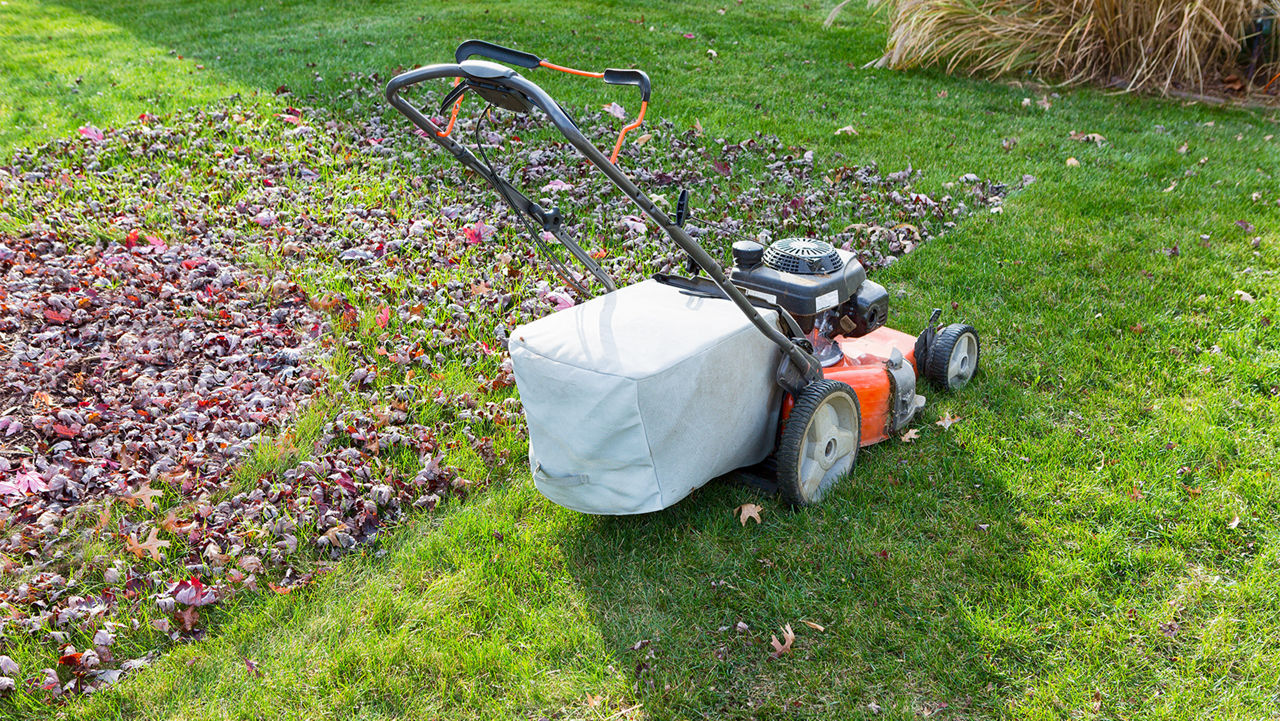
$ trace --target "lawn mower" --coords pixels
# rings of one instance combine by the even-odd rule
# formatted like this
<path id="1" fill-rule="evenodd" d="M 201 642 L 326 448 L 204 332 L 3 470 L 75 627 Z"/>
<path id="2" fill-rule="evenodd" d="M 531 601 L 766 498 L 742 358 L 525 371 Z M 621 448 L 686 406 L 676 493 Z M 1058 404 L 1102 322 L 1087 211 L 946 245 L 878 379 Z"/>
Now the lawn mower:
<path id="1" fill-rule="evenodd" d="M 769 485 L 795 506 L 815 503 L 855 466 L 859 449 L 901 433 L 925 404 L 916 387 L 919 376 L 947 392 L 966 386 L 979 367 L 979 334 L 968 324 L 939 325 L 941 310 L 934 310 L 922 333 L 913 336 L 887 327 L 888 292 L 870 280 L 854 254 L 817 238 L 787 238 L 765 245 L 748 239 L 732 243 L 732 267 L 725 269 L 687 232 L 688 194 L 682 191 L 673 218 L 659 208 L 616 164 L 626 134 L 641 125 L 650 100 L 650 78 L 638 69 L 580 70 L 555 64 L 529 53 L 471 39 L 456 48 L 455 62 L 421 67 L 395 76 L 386 87 L 386 99 L 424 134 L 489 183 L 525 223 L 539 247 L 564 281 L 588 297 L 590 279 L 569 269 L 550 249 L 551 237 L 569 251 L 604 290 L 601 295 L 511 330 L 508 341 L 514 376 L 528 424 L 530 465 L 538 491 L 560 505 L 597 515 L 645 513 L 669 507 L 712 479 L 736 471 Z M 465 96 L 517 113 L 542 112 L 570 144 L 634 203 L 688 256 L 688 275 L 663 274 L 623 288 L 567 234 L 560 209 L 542 207 L 503 178 L 480 145 L 478 155 L 451 137 Z M 638 88 L 641 103 L 635 120 L 624 126 L 609 156 L 588 140 L 567 110 L 515 69 L 562 72 Z M 401 94 L 406 88 L 439 78 L 454 81 L 438 109 L 440 124 Z"/>

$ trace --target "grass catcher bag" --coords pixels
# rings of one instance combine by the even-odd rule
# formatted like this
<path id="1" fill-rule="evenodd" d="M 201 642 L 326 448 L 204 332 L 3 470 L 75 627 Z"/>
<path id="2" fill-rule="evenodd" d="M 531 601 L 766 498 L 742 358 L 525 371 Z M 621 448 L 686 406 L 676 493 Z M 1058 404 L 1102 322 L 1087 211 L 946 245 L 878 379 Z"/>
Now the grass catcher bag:
<path id="1" fill-rule="evenodd" d="M 510 334 L 509 345 L 515 379 L 528 424 L 530 464 L 537 489 L 553 502 L 577 511 L 598 514 L 635 514 L 659 510 L 674 504 L 711 479 L 763 459 L 773 447 L 781 393 L 775 378 L 782 354 L 730 300 L 693 295 L 650 279 L 518 327 Z M 777 323 L 776 311 L 760 310 L 768 322 Z"/>

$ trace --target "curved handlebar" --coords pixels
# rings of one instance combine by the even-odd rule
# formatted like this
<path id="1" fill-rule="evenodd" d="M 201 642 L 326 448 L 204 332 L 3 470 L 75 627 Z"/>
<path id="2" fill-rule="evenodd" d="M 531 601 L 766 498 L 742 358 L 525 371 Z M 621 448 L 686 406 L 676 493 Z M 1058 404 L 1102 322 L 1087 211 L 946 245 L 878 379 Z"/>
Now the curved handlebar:
<path id="1" fill-rule="evenodd" d="M 808 352 L 765 320 L 741 291 L 729 281 L 719 263 L 681 227 L 674 222 L 619 168 L 583 135 L 575 123 L 545 91 L 510 68 L 483 61 L 465 60 L 456 64 L 437 64 L 405 72 L 389 80 L 386 90 L 387 101 L 436 142 L 498 189 L 517 210 L 533 217 L 554 233 L 558 239 L 612 291 L 614 283 L 592 258 L 564 234 L 553 218 L 477 159 L 470 150 L 445 135 L 433 121 L 399 95 L 401 90 L 430 79 L 457 78 L 475 82 L 479 92 L 488 89 L 512 94 L 543 111 L 551 122 L 582 155 L 602 172 L 702 268 L 727 297 L 744 313 L 757 329 L 780 349 L 789 363 L 780 374 L 780 381 L 793 395 L 806 384 L 822 378 L 822 365 Z M 648 76 L 641 71 L 611 69 L 598 76 L 612 84 L 636 85 L 644 98 L 639 119 L 629 127 L 638 126 L 647 105 L 649 87 Z M 505 50 L 510 63 L 527 67 L 534 56 L 479 41 L 469 41 L 458 48 L 458 53 L 502 55 Z M 784 381 L 787 376 L 799 377 L 798 381 Z"/>
<path id="2" fill-rule="evenodd" d="M 472 39 L 465 41 L 455 50 L 455 60 L 460 63 L 476 55 L 500 62 L 531 69 L 537 68 L 542 61 L 539 57 L 529 53 L 501 46 L 485 41 Z"/>
<path id="3" fill-rule="evenodd" d="M 642 101 L 646 103 L 650 100 L 650 80 L 647 74 L 641 70 L 631 69 L 615 69 L 611 68 L 604 71 L 602 78 L 605 83 L 616 85 L 629 85 L 638 87 L 641 93 Z"/>

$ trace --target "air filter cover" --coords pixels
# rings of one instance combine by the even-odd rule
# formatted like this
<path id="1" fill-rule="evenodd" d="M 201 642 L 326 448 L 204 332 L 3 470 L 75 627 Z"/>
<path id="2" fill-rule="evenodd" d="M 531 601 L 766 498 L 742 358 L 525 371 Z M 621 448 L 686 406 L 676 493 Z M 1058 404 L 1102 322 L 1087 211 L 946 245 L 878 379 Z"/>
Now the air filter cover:
<path id="1" fill-rule="evenodd" d="M 836 249 L 827 241 L 803 238 L 790 238 L 777 241 L 769 245 L 764 252 L 764 265 L 782 272 L 803 275 L 815 275 L 831 273 L 841 269 L 844 263 Z"/>

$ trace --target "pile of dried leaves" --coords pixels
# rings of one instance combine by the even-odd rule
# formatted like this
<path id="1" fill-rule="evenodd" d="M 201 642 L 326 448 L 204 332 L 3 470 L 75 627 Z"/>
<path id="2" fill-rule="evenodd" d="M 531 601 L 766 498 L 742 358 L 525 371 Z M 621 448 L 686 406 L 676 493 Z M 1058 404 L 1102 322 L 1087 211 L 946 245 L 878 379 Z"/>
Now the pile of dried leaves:
<path id="1" fill-rule="evenodd" d="M 0 646 L 30 666 L 0 655 L 0 687 L 47 698 L 94 689 L 143 664 L 165 643 L 201 637 L 206 626 L 201 610 L 260 586 L 282 594 L 308 583 L 332 559 L 372 538 L 406 513 L 512 472 L 523 429 L 504 345 L 512 327 L 581 301 L 546 271 L 497 197 L 383 111 L 377 78 L 353 78 L 341 102 L 364 116 L 353 121 L 321 108 L 271 112 L 236 101 L 162 118 L 146 115 L 119 129 L 82 128 L 81 135 L 17 153 L 0 170 L 0 559 Z M 955 185 L 964 197 L 930 197 L 911 189 L 912 170 L 883 174 L 874 167 L 818 167 L 812 153 L 760 134 L 735 143 L 660 120 L 626 148 L 621 163 L 666 206 L 681 187 L 692 190 L 700 238 L 719 256 L 736 237 L 821 236 L 858 252 L 869 268 L 882 267 L 937 234 L 973 208 L 999 206 L 1005 188 L 967 175 Z M 497 112 L 481 128 L 459 123 L 527 193 L 571 214 L 570 229 L 622 283 L 683 264 L 668 242 L 562 142 L 528 119 Z M 611 106 L 577 117 L 603 146 L 617 129 Z M 289 423 L 305 407 L 324 415 L 316 430 L 300 434 Z M 238 464 L 264 440 L 274 463 Z M 120 633 L 130 638 L 128 655 L 112 644 Z"/>

